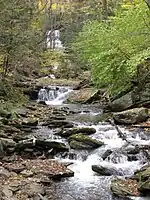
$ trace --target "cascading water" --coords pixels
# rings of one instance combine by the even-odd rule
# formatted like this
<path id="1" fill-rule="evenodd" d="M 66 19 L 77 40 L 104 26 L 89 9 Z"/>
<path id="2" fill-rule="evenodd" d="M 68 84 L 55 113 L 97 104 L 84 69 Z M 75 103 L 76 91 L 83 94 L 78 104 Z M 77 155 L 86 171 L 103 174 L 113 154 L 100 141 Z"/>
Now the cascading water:
<path id="1" fill-rule="evenodd" d="M 73 90 L 67 87 L 56 87 L 52 86 L 50 87 L 49 87 L 41 89 L 40 90 L 38 94 L 38 102 L 44 101 L 47 105 L 61 105 L 67 96 L 67 95 Z"/>
<path id="2" fill-rule="evenodd" d="M 78 127 L 91 127 L 96 129 L 96 133 L 90 136 L 105 143 L 105 145 L 97 149 L 93 150 L 74 150 L 70 149 L 70 152 L 57 155 L 55 158 L 64 162 L 72 162 L 74 163 L 68 167 L 75 172 L 75 176 L 71 178 L 68 178 L 56 183 L 56 190 L 57 200 L 122 200 L 122 198 L 113 197 L 109 189 L 110 185 L 110 181 L 114 176 L 100 176 L 92 170 L 92 165 L 99 165 L 116 172 L 123 177 L 124 175 L 127 176 L 133 175 L 134 171 L 142 167 L 144 162 L 145 162 L 146 158 L 143 152 L 140 152 L 136 154 L 134 159 L 127 154 L 128 151 L 133 149 L 137 145 L 146 145 L 150 144 L 150 138 L 144 135 L 144 133 L 136 134 L 121 128 L 121 131 L 125 132 L 127 138 L 127 142 L 121 139 L 118 135 L 118 133 L 115 128 L 111 125 L 107 123 L 98 123 L 95 121 L 89 123 L 88 119 L 92 119 L 98 117 L 98 109 L 101 116 L 102 110 L 93 106 L 77 105 L 66 105 L 71 109 L 77 111 L 76 113 L 77 114 L 67 118 L 71 121 L 75 121 Z M 67 94 L 72 90 L 65 87 L 50 87 L 45 89 L 41 89 L 39 93 L 39 101 L 44 101 L 50 105 L 58 105 L 62 104 L 65 99 Z M 66 142 L 67 144 L 67 140 L 51 133 L 49 137 L 52 140 Z M 149 200 L 146 198 L 138 197 L 136 198 L 134 197 L 130 199 L 141 200 Z M 104 158 L 103 154 L 108 151 L 111 153 Z M 50 132 L 49 130 L 43 130 L 42 135 Z"/>

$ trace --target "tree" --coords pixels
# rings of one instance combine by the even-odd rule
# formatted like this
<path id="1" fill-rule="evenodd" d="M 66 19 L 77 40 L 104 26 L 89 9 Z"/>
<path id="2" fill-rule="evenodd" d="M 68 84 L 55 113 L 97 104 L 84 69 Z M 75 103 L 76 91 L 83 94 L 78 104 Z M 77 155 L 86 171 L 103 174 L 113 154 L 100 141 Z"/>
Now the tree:
<path id="1" fill-rule="evenodd" d="M 93 81 L 97 87 L 107 86 L 112 93 L 116 93 L 120 91 L 128 89 L 131 85 L 131 80 L 136 72 L 136 68 L 137 64 L 150 55 L 149 42 L 150 44 L 149 26 L 150 22 L 149 13 L 148 9 L 142 0 L 137 2 L 131 3 L 133 2 L 127 1 L 122 5 L 115 14 L 115 16 L 111 16 L 105 21 L 99 21 L 95 20 L 85 24 L 82 30 L 76 38 L 76 40 L 73 45 L 74 52 L 76 52 L 79 58 L 92 70 L 93 74 Z"/>
<path id="2" fill-rule="evenodd" d="M 5 77 L 9 71 L 14 72 L 19 68 L 17 67 L 22 66 L 23 62 L 34 57 L 36 53 L 37 49 L 39 49 L 38 45 L 39 37 L 41 36 L 41 32 L 40 31 L 38 26 L 37 28 L 38 14 L 37 0 L 21 0 L 15 1 L 17 0 L 0 0 L 0 5 L 1 9 L 0 14 L 0 50 L 1 62 L 2 76 Z"/>

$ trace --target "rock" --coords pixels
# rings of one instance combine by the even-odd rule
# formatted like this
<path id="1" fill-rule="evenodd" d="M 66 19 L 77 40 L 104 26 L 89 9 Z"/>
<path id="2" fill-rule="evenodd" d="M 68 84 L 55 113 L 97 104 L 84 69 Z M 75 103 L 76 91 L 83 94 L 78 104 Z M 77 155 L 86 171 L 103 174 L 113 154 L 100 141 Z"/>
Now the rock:
<path id="1" fill-rule="evenodd" d="M 11 139 L 5 138 L 0 138 L 1 141 L 4 149 L 7 149 L 9 147 L 15 147 L 16 146 L 16 142 Z"/>
<path id="2" fill-rule="evenodd" d="M 139 190 L 142 194 L 147 195 L 145 194 L 150 193 L 150 181 L 148 180 L 149 181 L 141 182 L 139 185 Z"/>
<path id="3" fill-rule="evenodd" d="M 31 171 L 29 170 L 24 169 L 26 170 L 21 171 L 21 173 L 20 174 L 25 177 L 31 177 L 35 174 Z"/>
<path id="4" fill-rule="evenodd" d="M 52 120 L 54 121 L 50 121 L 48 125 L 49 128 L 61 128 L 59 127 L 66 128 L 72 128 L 74 126 L 72 122 L 70 122 L 63 120 Z"/>
<path id="5" fill-rule="evenodd" d="M 133 104 L 132 97 L 132 92 L 130 92 L 121 97 L 111 102 L 109 105 L 110 110 L 114 112 L 118 112 L 123 111 L 130 108 Z"/>
<path id="6" fill-rule="evenodd" d="M 104 143 L 95 139 L 92 139 L 91 137 L 81 134 L 77 134 L 70 136 L 68 139 L 69 144 L 71 148 L 78 149 L 92 149 L 97 148 L 103 145 Z"/>
<path id="7" fill-rule="evenodd" d="M 123 124 L 133 124 L 142 122 L 146 120 L 147 120 L 148 116 L 149 118 L 148 109 L 141 107 L 143 108 L 136 108 L 120 112 L 116 113 L 113 114 L 114 119 L 116 123 Z"/>
<path id="8" fill-rule="evenodd" d="M 13 192 L 11 190 L 9 186 L 5 185 L 4 184 L 2 191 L 2 196 L 7 197 L 5 198 L 11 199 L 12 195 L 13 197 Z"/>
<path id="9" fill-rule="evenodd" d="M 38 159 L 34 160 L 28 160 L 25 162 L 28 170 L 32 171 L 33 173 L 45 175 L 52 179 L 59 179 L 65 177 L 70 177 L 74 176 L 74 172 L 69 169 L 63 164 L 53 160 L 47 159 L 45 160 Z"/>
<path id="10" fill-rule="evenodd" d="M 107 167 L 109 168 L 105 167 L 104 167 L 100 165 L 92 165 L 92 169 L 93 171 L 98 173 L 99 175 L 106 176 L 116 175 L 121 176 L 123 175 L 123 172 L 121 172 L 121 169 L 117 169 L 112 167 L 111 168 Z"/>
<path id="11" fill-rule="evenodd" d="M 144 182 L 145 181 L 149 180 L 150 176 L 150 165 L 147 165 L 141 168 L 141 169 L 136 172 L 135 171 L 135 176 L 136 180 Z"/>
<path id="12" fill-rule="evenodd" d="M 36 140 L 36 141 L 35 145 L 43 148 L 44 149 L 54 149 L 58 151 L 68 151 L 69 149 L 68 148 L 64 143 L 60 142 L 53 141 L 47 140 Z"/>
<path id="13" fill-rule="evenodd" d="M 68 137 L 75 134 L 81 133 L 85 135 L 88 135 L 93 134 L 97 131 L 96 130 L 95 128 L 83 127 L 76 127 L 76 128 L 65 130 L 62 131 L 58 133 L 60 136 L 64 137 Z"/>
<path id="14" fill-rule="evenodd" d="M 0 167 L 0 177 L 4 177 L 8 178 L 10 175 L 9 171 L 4 168 L 5 167 Z"/>
<path id="15" fill-rule="evenodd" d="M 111 149 L 107 149 L 105 153 L 102 155 L 102 159 L 104 160 L 109 156 L 111 156 L 109 155 L 113 152 L 112 151 Z"/>
<path id="16" fill-rule="evenodd" d="M 29 197 L 31 198 L 32 197 L 36 194 L 40 194 L 44 195 L 45 194 L 45 190 L 43 186 L 37 183 L 30 183 L 32 184 L 27 184 L 24 189 L 24 194 L 25 192 L 28 196 Z"/>
<path id="17" fill-rule="evenodd" d="M 21 163 L 13 163 L 15 164 L 11 163 L 13 164 L 9 163 L 11 164 L 7 164 L 6 163 L 5 168 L 11 172 L 12 171 L 16 173 L 19 173 L 23 171 L 24 169 L 25 171 L 25 166 Z"/>
<path id="18" fill-rule="evenodd" d="M 67 100 L 67 102 L 72 103 L 91 103 L 95 101 L 100 99 L 101 91 L 99 90 L 97 90 L 93 88 L 82 88 L 84 89 L 76 90 L 75 90 L 69 94 L 69 96 Z"/>
<path id="19" fill-rule="evenodd" d="M 116 179 L 112 181 L 111 182 L 111 190 L 113 193 L 114 194 L 120 197 L 131 196 L 140 196 L 140 194 L 138 190 L 138 185 L 136 180 L 126 179 L 128 180 Z"/>
<path id="20" fill-rule="evenodd" d="M 0 117 L 9 118 L 11 117 L 12 113 L 6 110 L 4 110 L 0 109 Z"/>
<path id="21" fill-rule="evenodd" d="M 26 117 L 28 113 L 28 109 L 24 108 L 19 108 L 14 111 L 19 115 L 23 117 Z"/>
<path id="22" fill-rule="evenodd" d="M 38 124 L 38 120 L 33 118 L 27 118 L 29 119 L 25 119 L 22 123 L 22 125 L 29 126 L 29 127 L 32 126 L 37 126 Z"/>
<path id="23" fill-rule="evenodd" d="M 60 142 L 53 141 L 49 140 L 39 139 L 27 139 L 29 140 L 25 140 L 18 142 L 18 143 L 16 147 L 17 152 L 18 151 L 28 149 L 32 150 L 30 151 L 32 154 L 32 151 L 33 153 L 32 148 L 40 148 L 40 150 L 53 149 L 59 152 L 62 151 L 68 151 L 68 148 L 64 143 Z"/>

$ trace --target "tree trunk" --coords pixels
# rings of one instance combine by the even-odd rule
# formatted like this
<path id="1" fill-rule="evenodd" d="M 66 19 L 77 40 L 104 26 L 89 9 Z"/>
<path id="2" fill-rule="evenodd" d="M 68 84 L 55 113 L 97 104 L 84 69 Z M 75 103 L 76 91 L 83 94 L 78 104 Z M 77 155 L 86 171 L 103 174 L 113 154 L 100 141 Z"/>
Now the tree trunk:
<path id="1" fill-rule="evenodd" d="M 105 21 L 108 17 L 108 4 L 107 0 L 102 0 L 102 4 L 103 8 L 102 7 L 103 11 L 103 18 Z"/>

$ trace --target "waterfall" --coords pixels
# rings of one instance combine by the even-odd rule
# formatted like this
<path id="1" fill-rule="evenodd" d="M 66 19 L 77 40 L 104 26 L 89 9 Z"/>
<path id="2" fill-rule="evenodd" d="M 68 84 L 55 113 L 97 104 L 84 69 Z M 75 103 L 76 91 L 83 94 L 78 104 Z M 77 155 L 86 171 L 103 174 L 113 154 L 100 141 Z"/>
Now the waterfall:
<path id="1" fill-rule="evenodd" d="M 64 100 L 66 100 L 67 95 L 73 90 L 67 87 L 57 87 L 51 86 L 46 88 L 40 89 L 40 90 L 38 94 L 38 102 L 44 102 L 48 105 L 60 105 L 62 104 Z"/>
<path id="2" fill-rule="evenodd" d="M 63 47 L 62 43 L 60 39 L 60 31 L 58 30 L 52 30 L 54 31 L 48 30 L 50 31 L 47 31 L 46 35 L 46 39 L 47 49 L 63 49 Z"/>

